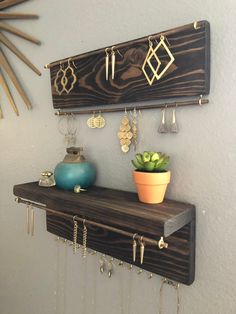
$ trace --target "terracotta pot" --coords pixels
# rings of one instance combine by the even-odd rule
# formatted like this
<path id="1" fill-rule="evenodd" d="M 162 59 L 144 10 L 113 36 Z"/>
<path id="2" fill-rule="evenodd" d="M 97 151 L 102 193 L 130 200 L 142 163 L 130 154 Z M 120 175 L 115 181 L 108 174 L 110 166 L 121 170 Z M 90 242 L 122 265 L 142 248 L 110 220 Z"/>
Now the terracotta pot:
<path id="1" fill-rule="evenodd" d="M 167 186 L 170 181 L 170 176 L 171 174 L 169 170 L 168 172 L 156 173 L 146 172 L 134 171 L 133 174 L 134 181 L 136 185 L 136 187 L 138 194 L 139 200 L 144 203 L 156 204 L 162 202 L 164 198 Z"/>

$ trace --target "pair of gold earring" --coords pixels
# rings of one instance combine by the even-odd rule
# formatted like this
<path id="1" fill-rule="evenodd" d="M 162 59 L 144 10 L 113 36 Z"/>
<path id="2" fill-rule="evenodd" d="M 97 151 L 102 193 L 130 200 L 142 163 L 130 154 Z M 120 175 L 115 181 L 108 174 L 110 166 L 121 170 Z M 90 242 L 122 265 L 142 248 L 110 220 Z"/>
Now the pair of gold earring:
<path id="1" fill-rule="evenodd" d="M 63 93 L 64 92 L 68 94 L 69 94 L 74 87 L 75 83 L 77 82 L 77 78 L 75 74 L 74 69 L 75 68 L 77 68 L 73 60 L 72 62 L 70 57 L 67 61 L 67 65 L 65 69 L 64 70 L 62 64 L 60 61 L 60 66 L 55 78 L 54 83 L 54 87 L 56 91 L 59 95 L 62 95 Z M 74 67 L 74 68 L 71 65 L 71 61 Z"/>
<path id="2" fill-rule="evenodd" d="M 87 126 L 90 128 L 100 128 L 98 129 L 104 128 L 106 123 L 105 118 L 101 115 L 101 111 L 100 111 L 98 116 L 96 117 L 94 112 L 93 115 L 93 116 L 88 119 L 87 122 Z"/>
<path id="3" fill-rule="evenodd" d="M 27 234 L 33 236 L 34 236 L 35 222 L 35 215 L 34 210 L 32 206 L 33 205 L 27 205 Z"/>
<path id="4" fill-rule="evenodd" d="M 143 264 L 144 259 L 145 247 L 145 242 L 143 240 L 143 236 L 141 236 L 139 240 L 140 250 L 140 264 Z M 137 233 L 133 235 L 133 262 L 137 261 L 136 260 L 137 248 L 137 242 L 135 238 L 136 238 L 137 234 Z"/>
<path id="5" fill-rule="evenodd" d="M 84 257 L 85 258 L 87 254 L 87 241 L 88 233 L 87 228 L 85 223 L 86 221 L 84 218 L 83 223 L 83 230 L 82 247 L 82 257 Z M 76 216 L 74 216 L 73 219 L 73 252 L 74 254 L 77 252 L 78 230 L 78 221 L 76 220 Z"/>
<path id="6" fill-rule="evenodd" d="M 165 106 L 166 107 L 162 109 L 162 116 L 161 123 L 158 129 L 158 132 L 161 133 L 169 133 L 167 132 L 174 133 L 178 133 L 179 131 L 179 130 L 176 117 L 176 113 L 177 103 L 176 106 L 172 111 L 172 118 L 171 123 L 169 127 L 168 126 L 166 122 L 166 109 L 169 107 Z"/>
<path id="7" fill-rule="evenodd" d="M 149 36 L 148 39 L 149 45 L 149 49 L 146 55 L 142 68 L 142 70 L 150 86 L 152 85 L 155 79 L 159 81 L 166 72 L 174 61 L 175 59 L 173 55 L 167 45 L 168 44 L 170 46 L 169 42 L 168 42 L 167 38 L 162 35 L 160 36 L 160 40 L 159 42 L 153 50 L 153 43 L 151 40 L 152 36 Z M 169 58 L 169 62 L 164 66 L 164 69 L 162 66 L 162 62 L 160 59 L 159 50 L 164 49 L 167 54 Z M 156 66 L 152 64 L 152 59 L 154 59 L 155 64 L 157 64 Z M 167 42 L 167 44 L 165 43 L 165 39 Z M 148 70 L 147 72 L 147 68 L 148 66 Z"/>

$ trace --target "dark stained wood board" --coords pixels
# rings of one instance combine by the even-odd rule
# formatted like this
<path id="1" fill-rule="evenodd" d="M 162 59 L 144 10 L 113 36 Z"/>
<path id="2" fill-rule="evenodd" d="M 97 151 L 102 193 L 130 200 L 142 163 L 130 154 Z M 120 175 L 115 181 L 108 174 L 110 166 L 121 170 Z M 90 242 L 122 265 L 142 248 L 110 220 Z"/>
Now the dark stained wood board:
<path id="1" fill-rule="evenodd" d="M 140 265 L 138 252 L 136 264 L 132 262 L 132 239 L 104 229 L 88 225 L 88 247 L 100 252 L 135 265 L 146 270 L 185 284 L 189 285 L 194 281 L 195 267 L 195 207 L 190 204 L 166 200 L 162 204 L 152 205 L 144 204 L 139 202 L 135 193 L 96 187 L 91 188 L 88 192 L 84 193 L 76 194 L 72 192 L 60 190 L 55 187 L 51 188 L 39 187 L 37 182 L 15 185 L 14 188 L 14 194 L 30 201 L 44 204 L 49 208 L 62 212 L 83 218 L 115 227 L 134 233 L 139 233 L 146 237 L 158 240 L 162 235 L 166 235 L 166 241 L 169 245 L 167 249 L 159 250 L 156 246 L 146 245 L 144 264 Z M 47 212 L 47 230 L 52 233 L 70 240 L 73 238 L 73 220 Z M 81 244 L 82 226 L 79 222 L 79 242 Z"/>
<path id="2" fill-rule="evenodd" d="M 170 44 L 170 49 L 174 56 L 175 60 L 166 73 L 159 81 L 155 80 L 152 86 L 149 85 L 141 69 L 148 50 L 148 36 L 116 45 L 123 57 L 116 53 L 116 71 L 114 81 L 110 77 L 109 82 L 105 80 L 105 47 L 103 48 L 76 56 L 75 64 L 77 68 L 73 68 L 78 79 L 73 90 L 68 94 L 58 95 L 54 87 L 54 81 L 60 66 L 58 62 L 50 67 L 53 105 L 55 109 L 79 108 L 85 106 L 95 106 L 146 101 L 169 98 L 198 96 L 201 94 L 208 94 L 210 87 L 210 24 L 206 21 L 200 21 L 196 24 L 200 29 L 195 29 L 193 23 L 151 35 L 157 37 L 157 42 L 161 34 L 166 36 Z M 167 63 L 169 58 L 166 52 L 162 49 L 158 54 L 164 67 Z M 61 60 L 64 62 L 63 68 L 64 70 L 67 64 L 66 60 Z M 68 81 L 73 80 L 70 74 Z M 155 41 L 153 41 L 155 48 Z"/>

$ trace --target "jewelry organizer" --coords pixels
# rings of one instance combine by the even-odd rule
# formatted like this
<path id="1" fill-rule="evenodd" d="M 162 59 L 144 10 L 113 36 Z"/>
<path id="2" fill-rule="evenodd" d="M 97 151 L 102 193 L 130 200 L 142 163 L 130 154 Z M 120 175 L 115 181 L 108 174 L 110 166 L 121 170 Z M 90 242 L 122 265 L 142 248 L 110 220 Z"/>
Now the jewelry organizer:
<path id="1" fill-rule="evenodd" d="M 85 106 L 96 106 L 154 100 L 168 98 L 189 97 L 209 94 L 210 84 L 210 25 L 206 20 L 193 23 L 138 39 L 114 45 L 114 46 L 103 48 L 47 64 L 45 67 L 50 69 L 53 105 L 55 109 L 67 109 L 71 108 L 78 109 Z M 147 54 L 148 48 L 148 38 L 152 38 L 153 42 L 156 44 L 161 37 L 165 36 L 174 59 L 161 79 L 155 80 L 150 87 L 142 70 L 143 63 Z M 70 82 L 73 86 L 68 93 L 58 93 L 55 87 L 55 81 L 60 69 L 65 71 L 67 65 L 69 65 L 64 83 Z M 116 57 L 116 66 L 114 80 L 110 75 L 107 81 L 106 72 L 106 63 L 105 61 L 107 49 L 112 49 L 117 52 Z M 160 50 L 158 58 L 160 62 L 159 66 L 168 65 L 170 57 L 164 48 Z"/>
<path id="2" fill-rule="evenodd" d="M 86 224 L 87 230 L 87 247 L 131 264 L 151 272 L 181 283 L 189 285 L 194 281 L 195 269 L 195 209 L 194 205 L 168 200 L 160 204 L 150 205 L 139 202 L 136 193 L 127 192 L 99 187 L 93 187 L 84 193 L 76 194 L 72 192 L 60 190 L 55 187 L 47 188 L 38 186 L 38 182 L 14 185 L 14 193 L 18 202 L 40 208 L 46 211 L 47 231 L 63 238 L 73 241 L 74 231 L 73 233 L 74 221 L 78 224 L 78 235 L 77 242 L 82 244 L 83 225 Z M 144 262 L 140 265 L 140 253 L 138 247 L 135 263 L 132 257 L 132 246 L 134 233 L 139 244 L 141 239 L 145 245 Z"/>

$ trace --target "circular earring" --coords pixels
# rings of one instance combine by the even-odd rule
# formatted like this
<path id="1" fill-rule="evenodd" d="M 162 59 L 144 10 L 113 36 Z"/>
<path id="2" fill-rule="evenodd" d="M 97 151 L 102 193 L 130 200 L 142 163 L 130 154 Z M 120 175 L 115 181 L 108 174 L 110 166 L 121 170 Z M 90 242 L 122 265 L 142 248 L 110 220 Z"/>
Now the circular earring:
<path id="1" fill-rule="evenodd" d="M 88 119 L 87 122 L 87 126 L 90 128 L 96 128 L 95 123 L 95 118 L 96 120 L 95 115 L 95 113 L 93 113 L 93 116 Z"/>
<path id="2" fill-rule="evenodd" d="M 100 111 L 98 116 L 95 118 L 94 119 L 94 124 L 96 128 L 104 128 L 106 123 L 105 119 L 104 118 L 101 114 L 101 111 Z"/>

